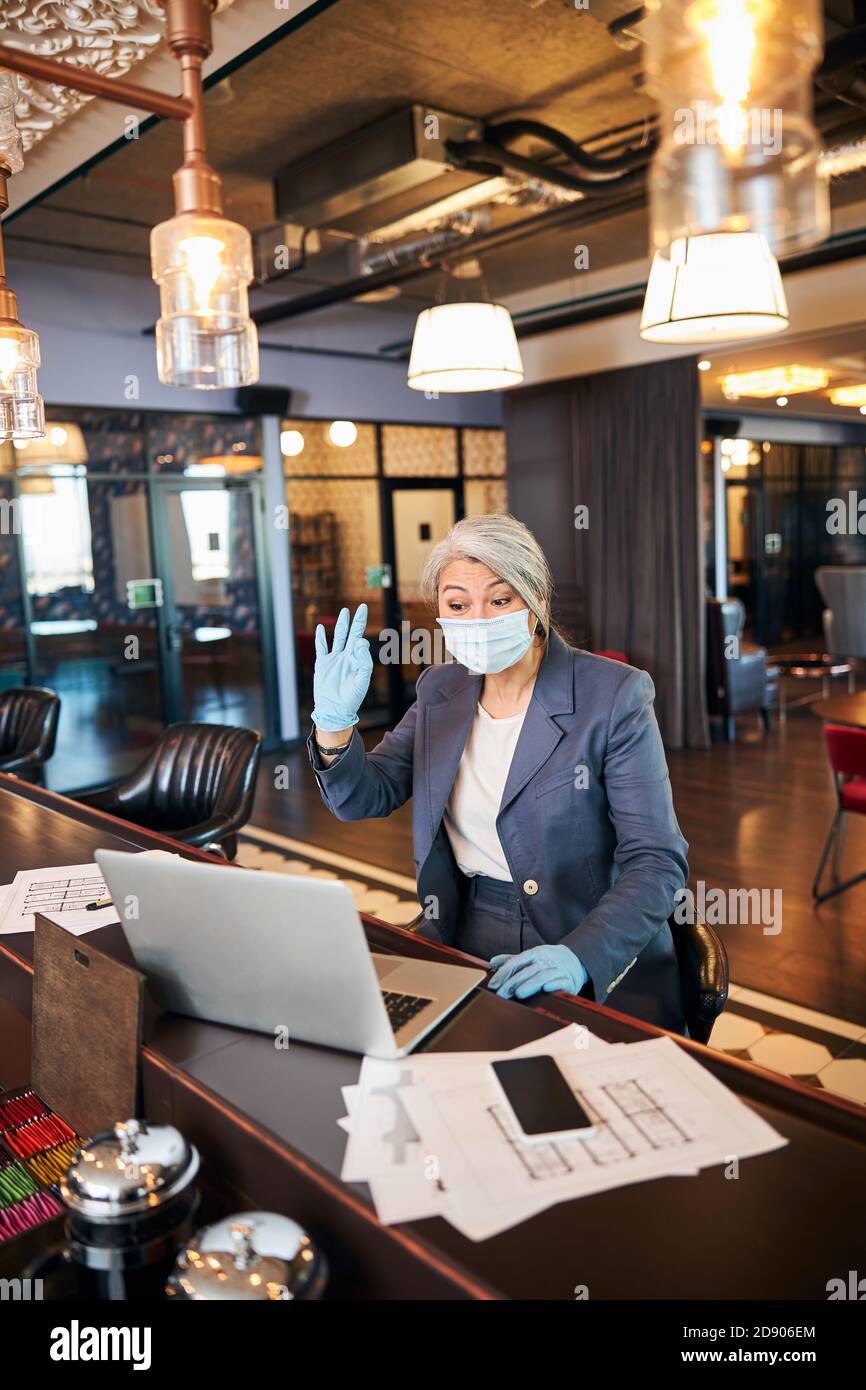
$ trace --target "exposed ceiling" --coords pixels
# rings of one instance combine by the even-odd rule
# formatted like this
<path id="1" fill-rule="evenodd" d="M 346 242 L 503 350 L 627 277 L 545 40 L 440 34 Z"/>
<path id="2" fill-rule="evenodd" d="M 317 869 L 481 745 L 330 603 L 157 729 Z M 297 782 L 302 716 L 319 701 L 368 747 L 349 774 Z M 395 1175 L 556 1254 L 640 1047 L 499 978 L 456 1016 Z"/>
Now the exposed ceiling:
<path id="1" fill-rule="evenodd" d="M 295 30 L 250 56 L 208 92 L 209 159 L 223 176 L 226 212 L 257 232 L 277 222 L 273 179 L 287 166 L 413 103 L 489 123 L 519 116 L 541 120 L 598 151 L 600 138 L 625 126 L 632 145 L 645 138 L 654 107 L 640 89 L 641 49 L 622 47 L 608 32 L 607 23 L 635 7 L 627 0 L 596 0 L 585 10 L 570 0 L 324 0 L 304 6 Z M 14 181 L 7 239 L 10 256 L 148 275 L 150 227 L 172 214 L 171 174 L 179 161 L 179 132 L 171 122 L 158 122 L 16 215 Z M 589 196 L 527 238 L 497 245 L 481 257 L 487 288 L 497 299 L 556 286 L 573 272 L 576 244 L 589 244 L 593 272 L 646 257 L 647 232 L 642 193 L 631 189 L 616 210 L 599 216 Z M 268 339 L 303 343 L 330 326 L 338 337 L 349 317 L 370 326 L 365 345 L 371 350 L 402 349 L 418 305 L 435 299 L 440 276 L 429 273 L 402 280 L 392 300 L 372 305 L 351 303 L 266 327 Z M 302 267 L 253 291 L 252 305 L 262 307 L 333 283 L 327 260 L 310 256 Z M 822 95 L 834 131 L 866 131 L 866 108 Z M 856 0 L 827 0 L 828 33 L 862 20 Z M 855 175 L 834 186 L 834 206 L 866 201 L 866 175 Z M 526 208 L 499 206 L 492 220 L 493 231 L 527 218 Z M 440 180 L 441 193 L 481 179 L 462 171 Z M 62 134 L 66 141 L 100 102 L 66 120 Z M 523 155 L 551 159 L 537 142 L 523 139 L 516 147 Z M 55 133 L 34 150 L 33 162 L 48 157 Z M 130 0 L 133 7 L 147 15 L 153 0 Z M 233 10 L 215 20 L 215 29 L 235 19 Z M 145 61 L 133 75 L 138 82 L 148 80 Z M 113 11 L 121 0 L 92 0 Z M 251 0 L 234 0 L 238 12 Z"/>
<path id="2" fill-rule="evenodd" d="M 706 356 L 712 366 L 701 374 L 702 397 L 705 407 L 734 411 L 738 414 L 757 414 L 783 417 L 793 415 L 862 423 L 863 419 L 856 407 L 839 407 L 829 400 L 828 391 L 834 387 L 850 385 L 866 385 L 866 331 L 861 327 L 824 335 L 797 337 L 785 334 L 752 349 L 744 349 L 741 344 L 721 345 Z M 793 365 L 825 369 L 828 378 L 827 388 L 789 394 L 786 407 L 778 407 L 774 398 L 763 399 L 741 395 L 738 400 L 728 400 L 723 393 L 721 378 L 733 373 L 740 374 Z"/>
<path id="3" fill-rule="evenodd" d="M 226 211 L 254 230 L 275 221 L 273 177 L 285 165 L 414 102 L 488 120 L 519 114 L 545 119 L 579 141 L 652 113 L 651 103 L 631 88 L 640 59 L 617 48 L 598 19 L 556 0 L 532 8 L 523 0 L 388 0 L 340 0 L 289 37 L 253 59 L 209 93 L 209 157 L 224 179 Z M 34 258 L 99 257 L 99 264 L 148 274 L 148 237 L 152 224 L 172 214 L 171 173 L 178 163 L 179 131 L 163 121 L 12 221 L 8 231 L 10 250 Z M 505 277 L 499 293 L 508 293 L 512 281 L 527 286 L 533 274 L 524 252 L 513 267 L 505 256 L 491 259 L 484 272 Z M 568 231 L 549 244 L 533 244 L 532 259 L 542 263 L 560 246 L 566 254 L 574 239 Z M 634 227 L 635 248 L 646 242 L 641 228 Z"/>
<path id="4" fill-rule="evenodd" d="M 48 57 L 109 78 L 127 78 L 137 84 L 168 92 L 178 91 L 177 65 L 164 43 L 164 19 L 154 0 L 0 0 L 0 37 L 4 45 Z M 21 209 L 127 136 L 130 111 L 120 105 L 94 99 L 53 83 L 18 77 L 20 97 L 16 114 L 28 154 L 24 170 L 15 177 L 13 204 Z M 205 76 L 227 71 L 269 37 L 288 31 L 317 0 L 288 0 L 263 5 L 260 0 L 216 0 L 220 11 L 214 25 L 214 52 L 204 65 Z"/>

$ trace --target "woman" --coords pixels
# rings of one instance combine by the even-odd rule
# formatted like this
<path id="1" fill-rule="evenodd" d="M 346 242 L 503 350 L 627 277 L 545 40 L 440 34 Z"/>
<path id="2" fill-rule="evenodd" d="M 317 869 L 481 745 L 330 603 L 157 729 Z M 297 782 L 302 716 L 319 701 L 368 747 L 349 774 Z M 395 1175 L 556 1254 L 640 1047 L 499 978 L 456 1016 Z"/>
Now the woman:
<path id="1" fill-rule="evenodd" d="M 566 990 L 682 1033 L 684 1027 L 678 972 L 668 920 L 688 875 L 687 848 L 674 815 L 666 761 L 653 710 L 654 687 L 647 673 L 570 647 L 551 624 L 552 579 L 543 553 L 527 527 L 509 515 L 464 518 L 429 554 L 421 589 L 435 611 L 453 661 L 425 668 L 417 682 L 416 701 L 395 729 L 368 755 L 354 726 L 373 673 L 363 604 L 351 624 L 344 608 L 336 625 L 330 652 L 321 626 L 317 631 L 310 758 L 325 802 L 340 820 L 387 816 L 412 796 L 415 868 L 426 920 L 420 932 L 491 962 L 491 989 L 522 999 L 539 991 Z"/>

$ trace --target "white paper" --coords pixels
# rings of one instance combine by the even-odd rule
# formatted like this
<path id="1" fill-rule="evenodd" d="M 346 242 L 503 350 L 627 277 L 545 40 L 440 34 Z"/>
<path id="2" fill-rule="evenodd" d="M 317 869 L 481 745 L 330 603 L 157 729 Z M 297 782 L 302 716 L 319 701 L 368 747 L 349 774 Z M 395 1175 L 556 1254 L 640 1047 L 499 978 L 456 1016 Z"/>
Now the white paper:
<path id="1" fill-rule="evenodd" d="M 403 1108 L 428 1152 L 437 1156 L 449 1195 L 448 1218 L 471 1239 L 482 1239 L 558 1202 L 691 1168 L 700 1168 L 773 1150 L 787 1142 L 667 1037 L 582 1055 L 559 1054 L 559 1064 L 586 1109 L 595 1117 L 598 1132 L 594 1138 L 545 1144 L 522 1142 L 493 1079 L 485 1075 L 465 1085 L 421 1086 L 407 1089 L 401 1097 Z"/>
<path id="2" fill-rule="evenodd" d="M 114 905 L 95 911 L 87 911 L 87 903 L 111 896 L 98 865 L 93 863 L 20 871 L 11 884 L 0 909 L 0 935 L 35 931 L 35 912 L 40 911 L 76 936 L 119 921 Z"/>
<path id="3" fill-rule="evenodd" d="M 365 1057 L 358 1086 L 342 1088 L 349 1116 L 338 1124 L 350 1134 L 342 1172 L 343 1181 L 368 1181 L 380 1221 L 386 1224 L 440 1214 L 457 1223 L 458 1212 L 453 1211 L 449 1188 L 439 1160 L 421 1140 L 402 1103 L 406 1091 L 415 1086 L 432 1085 L 458 1087 L 484 1078 L 491 1061 L 504 1057 L 546 1054 L 557 1055 L 617 1050 L 578 1025 L 570 1025 L 506 1053 L 427 1053 L 392 1062 Z M 482 1222 L 491 1220 L 490 1214 L 479 1209 L 475 1214 L 475 1227 L 482 1230 Z M 515 1219 L 531 1215 L 534 1208 L 526 1203 Z"/>

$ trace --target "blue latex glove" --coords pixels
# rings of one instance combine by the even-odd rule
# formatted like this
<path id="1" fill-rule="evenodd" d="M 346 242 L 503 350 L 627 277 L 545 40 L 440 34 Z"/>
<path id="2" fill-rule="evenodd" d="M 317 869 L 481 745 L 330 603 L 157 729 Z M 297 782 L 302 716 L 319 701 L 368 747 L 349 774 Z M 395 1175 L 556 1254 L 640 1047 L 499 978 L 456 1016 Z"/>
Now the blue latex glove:
<path id="1" fill-rule="evenodd" d="M 490 965 L 495 971 L 487 986 L 502 997 L 523 999 L 541 991 L 548 992 L 560 990 L 577 995 L 588 979 L 587 971 L 579 959 L 570 948 L 562 944 L 537 946 L 516 954 L 500 954 L 491 958 Z"/>
<path id="2" fill-rule="evenodd" d="M 314 705 L 311 721 L 323 732 L 336 732 L 348 728 L 358 722 L 358 712 L 369 687 L 373 670 L 373 662 L 368 641 L 363 637 L 368 615 L 367 605 L 361 603 L 350 625 L 348 608 L 341 609 L 334 629 L 331 649 L 329 653 L 324 627 L 320 624 L 315 633 L 316 656 L 313 681 Z"/>

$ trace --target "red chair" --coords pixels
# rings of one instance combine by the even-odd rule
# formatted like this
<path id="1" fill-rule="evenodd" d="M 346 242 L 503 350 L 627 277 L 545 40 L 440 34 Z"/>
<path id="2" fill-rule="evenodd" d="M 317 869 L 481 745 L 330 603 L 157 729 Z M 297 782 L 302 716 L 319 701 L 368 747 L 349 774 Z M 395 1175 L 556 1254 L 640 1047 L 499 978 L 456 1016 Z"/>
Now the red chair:
<path id="1" fill-rule="evenodd" d="M 821 903 L 855 885 L 866 877 L 866 871 L 860 873 L 842 883 L 838 883 L 845 824 L 843 817 L 847 814 L 866 814 L 866 731 L 827 723 L 824 730 L 828 754 L 837 792 L 837 809 L 822 854 L 813 886 L 813 898 L 816 903 Z M 834 839 L 836 841 L 834 857 L 833 875 L 834 887 L 821 893 L 820 883 Z"/>
<path id="2" fill-rule="evenodd" d="M 626 653 L 622 651 L 609 649 L 595 649 L 593 653 L 606 658 L 628 664 L 628 659 Z"/>

